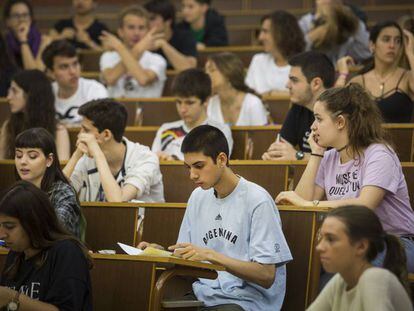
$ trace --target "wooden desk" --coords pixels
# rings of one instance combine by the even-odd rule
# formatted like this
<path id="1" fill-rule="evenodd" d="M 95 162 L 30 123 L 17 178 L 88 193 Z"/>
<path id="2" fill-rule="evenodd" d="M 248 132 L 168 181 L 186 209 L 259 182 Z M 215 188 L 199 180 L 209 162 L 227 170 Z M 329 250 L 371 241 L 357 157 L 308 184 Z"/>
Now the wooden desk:
<path id="1" fill-rule="evenodd" d="M 101 311 L 123 310 L 128 311 L 142 310 L 157 311 L 161 309 L 161 304 L 166 288 L 174 286 L 174 277 L 179 276 L 184 276 L 199 277 L 213 279 L 217 277 L 217 271 L 225 270 L 222 266 L 186 260 L 174 257 L 142 256 L 118 255 L 105 255 L 93 253 L 92 255 L 94 266 L 90 272 L 91 276 L 92 288 L 93 309 Z M 4 266 L 7 251 L 0 250 L 0 266 Z"/>
<path id="2" fill-rule="evenodd" d="M 83 203 L 82 206 L 88 222 L 88 226 L 94 226 L 93 237 L 87 232 L 86 238 L 89 245 L 96 243 L 102 245 L 106 248 L 112 248 L 122 237 L 121 231 L 130 228 L 123 236 L 129 235 L 129 241 L 138 241 L 135 228 L 128 224 L 135 222 L 127 212 L 112 213 L 114 209 L 127 210 L 135 209 L 137 214 L 138 208 L 145 208 L 145 217 L 142 230 L 142 240 L 154 242 L 166 246 L 175 244 L 185 209 L 187 204 L 160 203 L 156 204 L 146 203 L 125 203 L 121 204 L 107 203 Z M 317 296 L 320 266 L 318 257 L 315 252 L 315 237 L 323 216 L 329 210 L 325 208 L 306 208 L 287 206 L 278 206 L 279 212 L 281 217 L 283 230 L 294 259 L 287 266 L 287 291 L 283 310 L 301 310 Z M 106 225 L 109 221 L 112 225 L 110 230 Z M 106 231 L 111 231 L 114 234 L 110 235 Z M 94 210 L 93 214 L 88 210 Z M 297 229 L 300 223 L 300 230 Z M 91 215 L 95 216 L 90 219 Z"/>

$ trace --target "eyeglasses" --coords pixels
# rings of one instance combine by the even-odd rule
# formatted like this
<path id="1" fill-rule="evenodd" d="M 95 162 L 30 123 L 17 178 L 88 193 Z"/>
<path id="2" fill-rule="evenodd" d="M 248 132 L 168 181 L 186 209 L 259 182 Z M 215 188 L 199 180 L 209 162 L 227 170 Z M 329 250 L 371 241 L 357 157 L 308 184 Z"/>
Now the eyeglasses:
<path id="1" fill-rule="evenodd" d="M 31 17 L 30 13 L 24 13 L 18 14 L 20 13 L 14 13 L 16 14 L 12 14 L 8 17 L 11 19 L 17 20 L 22 19 L 27 20 L 25 19 L 29 19 Z"/>

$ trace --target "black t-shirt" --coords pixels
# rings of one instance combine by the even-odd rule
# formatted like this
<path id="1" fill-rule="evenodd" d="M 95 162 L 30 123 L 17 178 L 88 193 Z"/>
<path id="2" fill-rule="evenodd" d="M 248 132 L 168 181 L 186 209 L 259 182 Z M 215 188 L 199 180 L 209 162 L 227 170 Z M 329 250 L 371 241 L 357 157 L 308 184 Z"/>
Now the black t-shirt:
<path id="1" fill-rule="evenodd" d="M 54 305 L 61 311 L 92 311 L 92 297 L 90 277 L 86 258 L 79 247 L 72 241 L 68 240 L 64 240 L 55 243 L 52 247 L 47 250 L 48 254 L 45 262 L 40 268 L 36 268 L 35 262 L 42 254 L 42 252 L 28 259 L 23 261 L 14 280 L 5 279 L 4 272 L 14 261 L 19 256 L 24 256 L 24 254 L 10 251 L 7 257 L 0 284 L 19 291 L 33 299 L 36 299 Z"/>
<path id="2" fill-rule="evenodd" d="M 99 39 L 100 36 L 102 31 L 107 31 L 108 29 L 106 25 L 95 19 L 94 21 L 86 30 L 90 37 L 96 44 L 100 45 L 101 43 Z M 74 24 L 73 19 L 64 19 L 66 20 L 61 20 L 56 23 L 54 27 L 56 31 L 61 32 L 66 28 L 71 28 L 76 30 L 76 28 Z M 69 40 L 76 48 L 85 49 L 89 49 L 89 47 L 85 44 L 76 40 L 77 39 L 72 39 L 74 40 Z"/>
<path id="3" fill-rule="evenodd" d="M 286 140 L 294 146 L 298 146 L 301 151 L 306 152 L 311 152 L 310 147 L 307 141 L 311 131 L 310 129 L 312 124 L 314 121 L 314 116 L 312 111 L 302 106 L 295 104 L 294 103 L 288 113 L 284 122 L 280 133 L 282 138 Z"/>
<path id="4" fill-rule="evenodd" d="M 170 45 L 174 47 L 178 51 L 183 54 L 187 56 L 192 56 L 197 58 L 196 40 L 194 38 L 190 30 L 184 29 L 174 28 L 172 37 L 169 41 Z M 163 52 L 161 48 L 155 52 L 166 58 L 168 69 L 172 69 L 173 68 L 171 64 L 168 59 Z"/>

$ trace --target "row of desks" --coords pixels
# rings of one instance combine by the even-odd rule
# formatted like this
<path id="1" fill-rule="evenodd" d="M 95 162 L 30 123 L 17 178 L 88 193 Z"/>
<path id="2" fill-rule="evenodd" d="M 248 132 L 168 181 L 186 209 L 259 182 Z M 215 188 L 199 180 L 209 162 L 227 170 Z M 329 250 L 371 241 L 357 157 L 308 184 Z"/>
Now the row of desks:
<path id="1" fill-rule="evenodd" d="M 306 161 L 284 161 L 286 162 L 247 160 L 231 160 L 230 166 L 234 172 L 247 179 L 260 185 L 268 191 L 272 197 L 276 197 L 280 191 L 293 190 L 299 181 L 306 166 Z M 187 202 L 189 197 L 195 186 L 188 176 L 188 171 L 181 161 L 172 161 L 170 162 L 161 162 L 160 168 L 163 176 L 164 190 L 164 194 L 166 202 Z M 13 160 L 0 160 L 0 190 L 5 189 L 16 181 L 15 167 Z M 411 205 L 414 206 L 414 162 L 401 162 L 402 168 L 406 180 L 411 200 Z"/>
<path id="2" fill-rule="evenodd" d="M 159 302 L 167 296 L 176 296 L 182 293 L 170 290 L 175 288 L 173 275 L 180 274 L 215 277 L 213 273 L 200 269 L 220 270 L 220 267 L 184 261 L 179 259 L 153 258 L 119 255 L 104 255 L 94 254 L 95 267 L 92 271 L 94 305 L 96 310 L 158 310 Z M 83 203 L 82 208 L 87 221 L 86 244 L 94 251 L 102 249 L 116 249 L 116 242 L 122 242 L 131 245 L 135 245 L 139 239 L 158 243 L 164 246 L 173 245 L 177 238 L 180 224 L 185 211 L 186 204 L 112 203 Z M 320 225 L 323 216 L 329 209 L 317 208 L 305 208 L 285 206 L 280 206 L 279 210 L 281 217 L 283 230 L 293 256 L 294 260 L 287 264 L 287 290 L 283 310 L 303 310 L 314 298 L 317 294 L 319 277 L 319 261 L 314 250 L 316 233 Z M 136 225 L 140 207 L 145 212 L 141 234 L 138 234 Z M 168 283 L 170 291 L 156 282 Z M 169 271 L 163 271 L 165 264 L 170 264 Z"/>

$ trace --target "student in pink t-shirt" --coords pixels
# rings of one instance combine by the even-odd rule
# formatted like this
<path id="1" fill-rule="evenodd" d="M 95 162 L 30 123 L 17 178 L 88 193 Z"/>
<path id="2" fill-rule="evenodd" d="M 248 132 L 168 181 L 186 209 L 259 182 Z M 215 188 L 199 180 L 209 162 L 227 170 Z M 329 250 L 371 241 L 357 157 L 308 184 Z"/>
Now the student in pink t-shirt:
<path id="1" fill-rule="evenodd" d="M 286 202 L 296 205 L 304 206 L 335 207 L 347 205 L 364 205 L 374 210 L 380 219 L 385 232 L 399 236 L 407 254 L 408 272 L 414 272 L 414 212 L 411 208 L 407 186 L 398 157 L 385 139 L 385 133 L 381 125 L 382 121 L 380 113 L 375 103 L 360 85 L 351 84 L 343 88 L 335 88 L 325 91 L 319 98 L 314 107 L 315 120 L 311 128 L 312 132 L 308 140 L 312 151 L 310 159 L 299 183 L 294 191 L 282 192 L 276 197 L 276 202 Z M 328 146 L 331 150 L 325 151 Z"/>

